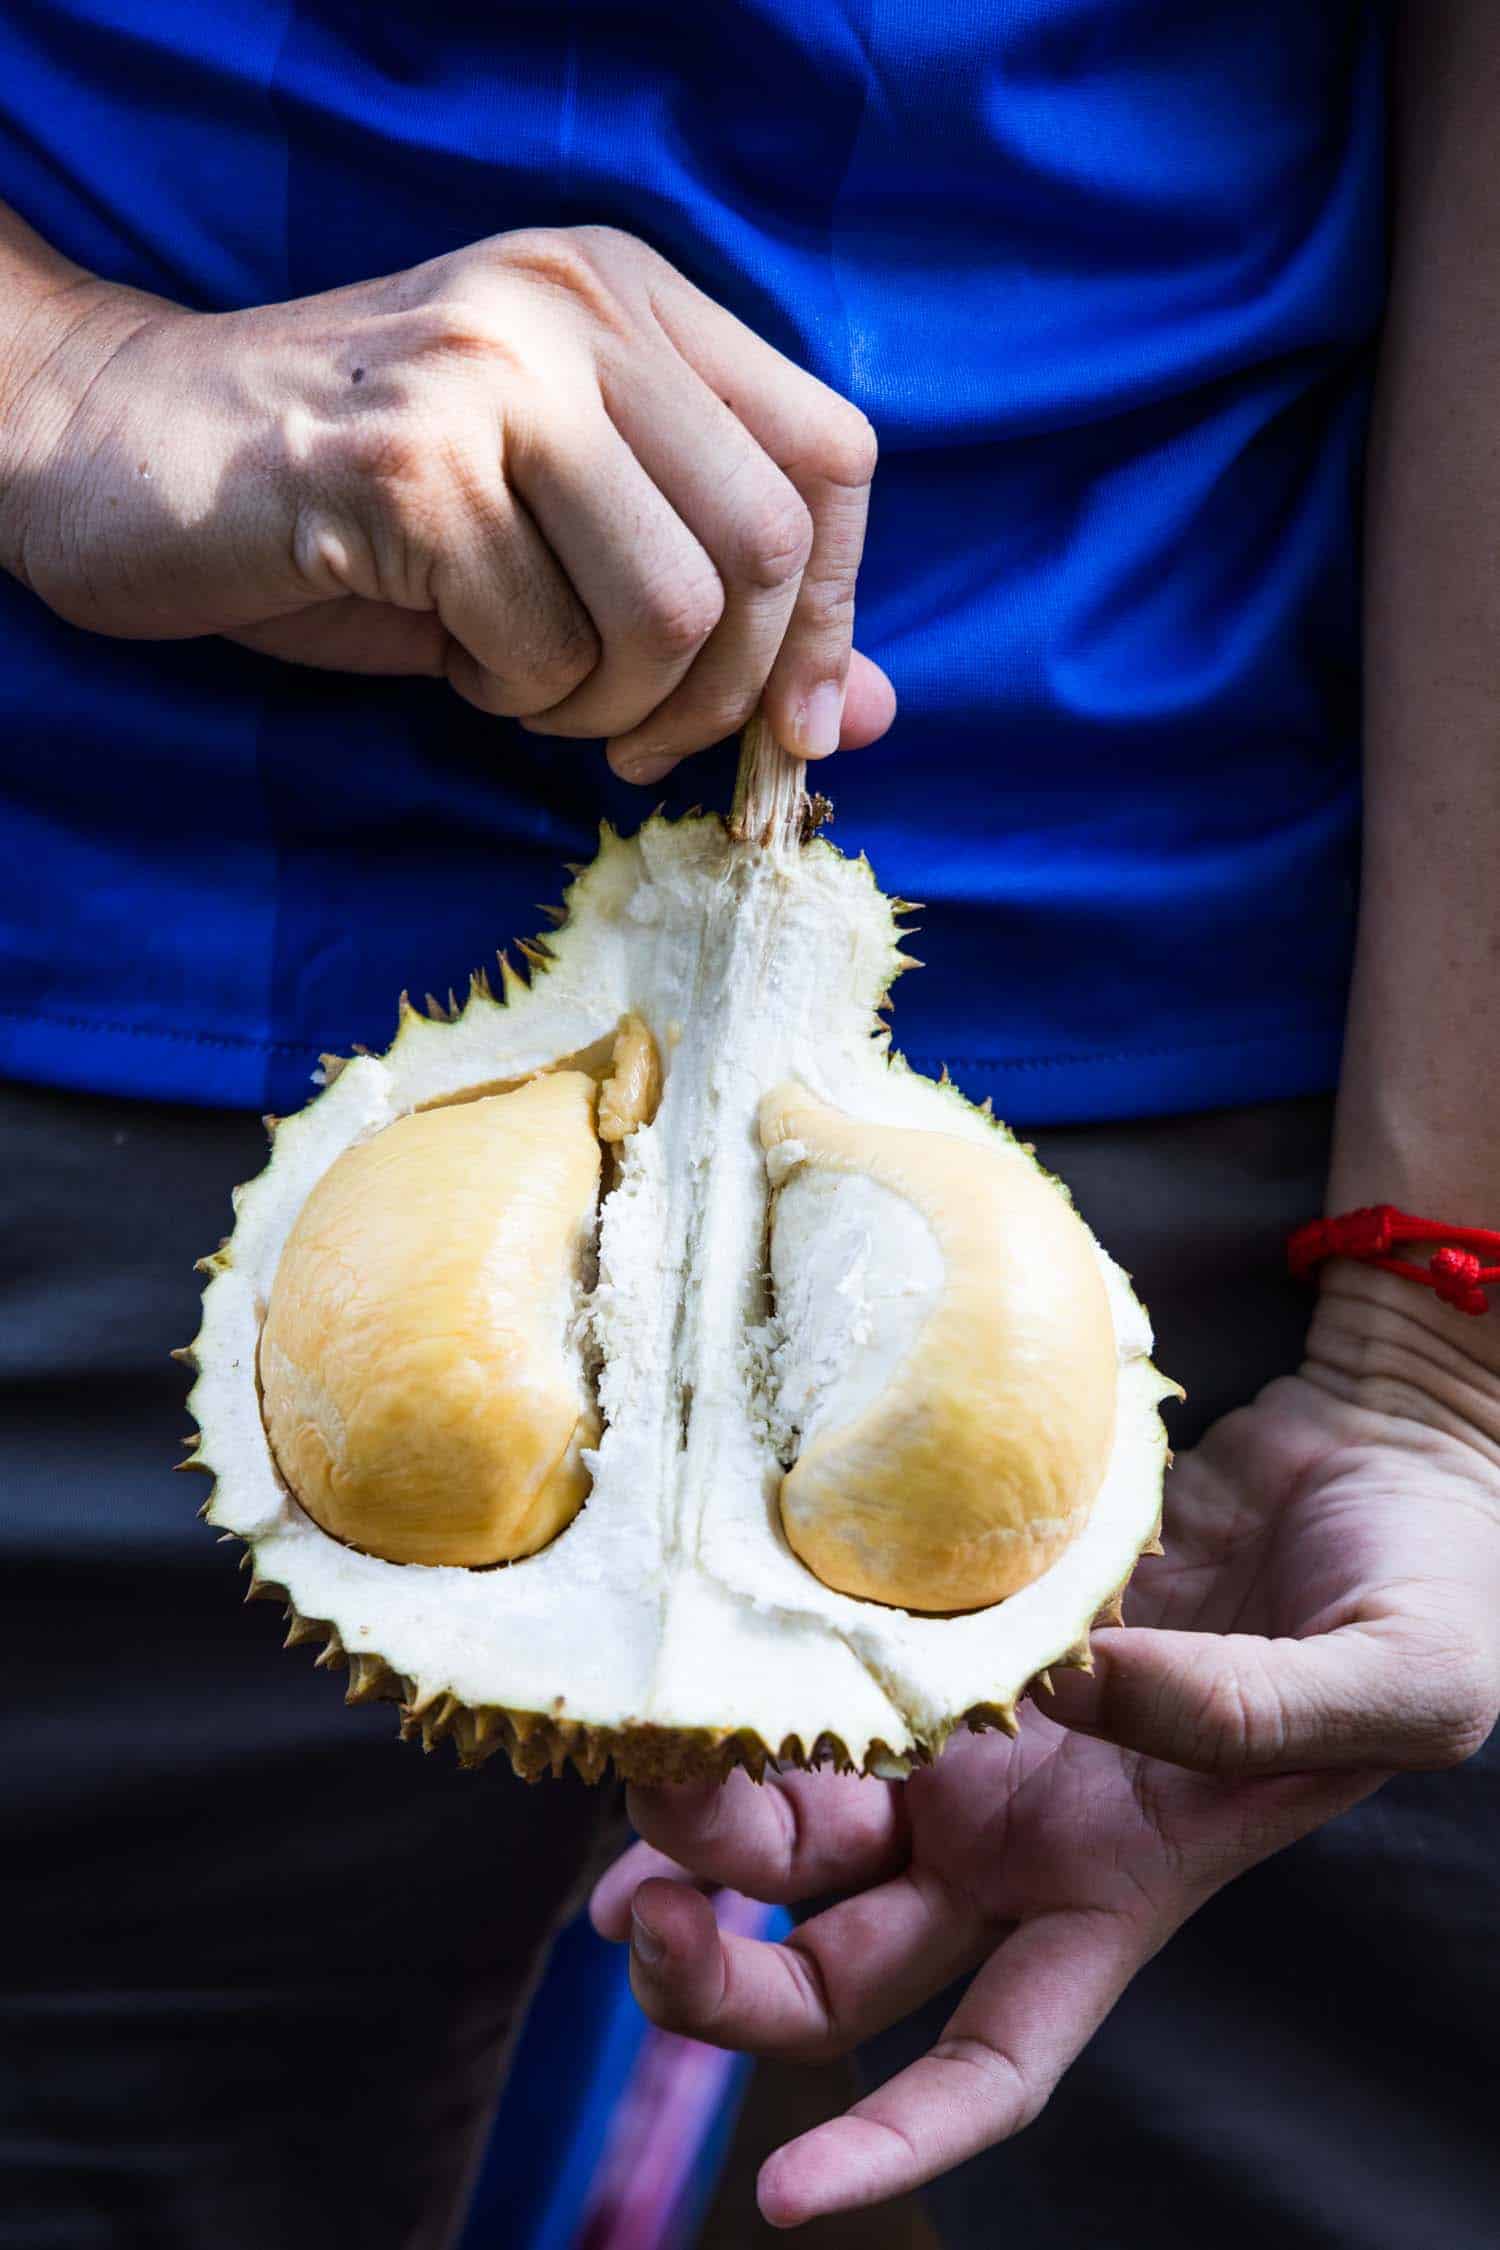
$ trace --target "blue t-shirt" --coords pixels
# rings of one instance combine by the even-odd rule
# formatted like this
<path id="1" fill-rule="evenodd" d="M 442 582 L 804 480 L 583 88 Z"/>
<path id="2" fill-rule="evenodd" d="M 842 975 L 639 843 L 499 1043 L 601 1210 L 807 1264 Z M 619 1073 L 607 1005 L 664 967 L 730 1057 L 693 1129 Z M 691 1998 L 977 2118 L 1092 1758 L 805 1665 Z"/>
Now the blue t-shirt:
<path id="1" fill-rule="evenodd" d="M 204 309 L 293 297 L 402 267 L 514 226 L 606 222 L 642 236 L 714 297 L 868 411 L 881 439 L 857 634 L 901 696 L 893 734 L 831 769 L 839 842 L 868 852 L 885 887 L 924 902 L 923 971 L 899 987 L 897 1044 L 1020 1122 L 1157 1112 L 1320 1089 L 1335 1076 L 1353 913 L 1358 784 L 1356 508 L 1370 359 L 1383 294 L 1383 11 L 1345 0 L 701 0 L 565 0 L 537 10 L 464 0 L 382 9 L 358 0 L 10 0 L 0 20 L 0 195 L 84 266 Z M 608 778 L 597 746 L 541 742 L 471 711 L 439 683 L 356 680 L 286 667 L 219 642 L 128 644 L 85 635 L 0 579 L 0 1072 L 101 1090 L 284 1109 L 301 1101 L 318 1051 L 386 1041 L 400 989 L 445 991 L 538 917 L 604 816 L 633 826 L 647 800 Z M 671 805 L 728 803 L 729 750 L 684 765 L 661 792 Z"/>

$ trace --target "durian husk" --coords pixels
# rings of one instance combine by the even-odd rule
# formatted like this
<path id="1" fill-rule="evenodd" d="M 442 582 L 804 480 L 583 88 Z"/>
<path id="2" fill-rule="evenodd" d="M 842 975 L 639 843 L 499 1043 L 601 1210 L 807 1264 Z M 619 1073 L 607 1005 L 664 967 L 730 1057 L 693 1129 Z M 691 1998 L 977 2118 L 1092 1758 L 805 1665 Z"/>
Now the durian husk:
<path id="1" fill-rule="evenodd" d="M 251 1571 L 245 1602 L 275 1602 L 284 1611 L 286 1650 L 316 1645 L 315 1668 L 349 1673 L 345 1704 L 389 1702 L 399 1705 L 399 1737 L 429 1752 L 450 1744 L 461 1767 L 474 1770 L 502 1752 L 517 1775 L 529 1782 L 573 1768 L 590 1785 L 603 1779 L 612 1767 L 621 1780 L 638 1785 L 717 1784 L 740 1768 L 759 1783 L 768 1771 L 816 1769 L 894 1777 L 934 1763 L 947 1737 L 898 1751 L 875 1740 L 858 1759 L 836 1733 L 825 1731 L 808 1743 L 793 1734 L 774 1747 L 751 1729 L 723 1730 L 642 1725 L 605 1727 L 568 1719 L 561 1708 L 549 1712 L 467 1704 L 448 1691 L 419 1698 L 414 1685 L 377 1654 L 347 1651 L 335 1624 L 299 1613 L 285 1586 L 254 1576 L 253 1553 L 246 1548 L 241 1567 Z M 955 1719 L 948 1731 L 1018 1733 L 1020 1706 L 1037 1692 L 1050 1693 L 1052 1672 L 1063 1669 L 1093 1670 L 1091 1644 L 1084 1638 L 1031 1678 L 1015 1701 L 976 1703 Z M 1128 1576 L 1092 1621 L 1095 1629 L 1120 1626 Z M 178 1466 L 182 1471 L 215 1474 L 195 1450 Z M 1161 1554 L 1160 1517 L 1141 1555 Z M 173 1355 L 192 1368 L 191 1347 Z M 198 1512 L 207 1519 L 212 1496 Z"/>
<path id="2" fill-rule="evenodd" d="M 349 1672 L 345 1703 L 393 1702 L 400 1708 L 399 1738 L 429 1751 L 451 1744 L 461 1766 L 475 1769 L 502 1752 L 518 1776 L 530 1782 L 571 1768 L 592 1784 L 612 1770 L 626 1782 L 649 1785 L 718 1783 L 739 1768 L 758 1781 L 769 1771 L 823 1768 L 897 1778 L 932 1763 L 954 1731 L 1018 1733 L 1020 1705 L 1051 1684 L 1051 1673 L 1062 1668 L 1093 1670 L 1087 1632 L 1056 1654 L 1010 1698 L 976 1701 L 918 1739 L 896 1747 L 876 1737 L 855 1750 L 833 1729 L 771 1742 L 755 1729 L 626 1722 L 605 1726 L 569 1716 L 563 1696 L 544 1709 L 468 1703 L 451 1691 L 425 1691 L 375 1651 L 348 1650 L 335 1622 L 300 1611 L 287 1586 L 257 1570 L 253 1539 L 230 1528 L 220 1538 L 244 1543 L 241 1566 L 251 1574 L 245 1600 L 276 1602 L 284 1610 L 286 1648 L 317 1646 L 316 1668 Z M 802 764 L 781 751 L 758 717 L 746 729 L 733 809 L 724 824 L 736 847 L 785 857 L 809 839 L 832 813 L 826 799 L 807 795 Z M 510 1003 L 532 987 L 502 952 L 498 994 L 483 971 L 474 972 L 466 1003 L 427 996 L 425 1021 L 458 1023 L 469 1001 Z M 516 943 L 533 981 L 547 974 L 554 956 L 547 936 Z M 1091 1620 L 1095 1628 L 1118 1626 L 1134 1562 Z M 199 1430 L 179 1468 L 217 1481 L 219 1474 Z M 233 1235 L 195 1268 L 210 1283 L 233 1267 Z M 397 1042 L 425 1018 L 404 993 L 398 1005 Z M 352 1058 L 327 1053 L 317 1075 L 324 1090 L 334 1084 Z M 1159 1507 L 1135 1558 L 1161 1553 Z M 172 1355 L 197 1375 L 201 1337 Z M 904 951 L 894 957 L 890 980 L 920 963 Z M 566 909 L 546 909 L 555 935 L 569 923 Z M 263 1119 L 274 1151 L 280 1118 Z M 212 1490 L 199 1515 L 212 1523 L 215 1494 Z M 898 917 L 912 911 L 909 901 L 891 901 Z M 232 1191 L 237 1209 L 244 1187 Z M 1177 1388 L 1162 1380 L 1162 1394 Z"/>

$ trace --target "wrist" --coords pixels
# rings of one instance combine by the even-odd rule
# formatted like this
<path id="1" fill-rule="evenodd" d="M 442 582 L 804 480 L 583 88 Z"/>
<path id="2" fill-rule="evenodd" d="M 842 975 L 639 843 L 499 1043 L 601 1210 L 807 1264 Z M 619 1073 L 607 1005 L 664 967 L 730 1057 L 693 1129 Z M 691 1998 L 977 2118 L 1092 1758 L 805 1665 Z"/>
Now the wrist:
<path id="1" fill-rule="evenodd" d="M 1344 1258 L 1334 1258 L 1322 1270 L 1306 1348 L 1303 1375 L 1352 1404 L 1419 1423 L 1470 1445 L 1500 1466 L 1500 1307 L 1481 1317 L 1466 1316 L 1399 1275 Z"/>
<path id="2" fill-rule="evenodd" d="M 38 508 L 55 498 L 55 469 L 70 425 L 99 375 L 127 339 L 160 309 L 158 301 L 138 291 L 101 281 L 58 259 L 48 271 L 28 270 L 13 302 L 17 310 L 0 342 L 0 565 L 27 583 L 26 554 L 29 530 Z"/>

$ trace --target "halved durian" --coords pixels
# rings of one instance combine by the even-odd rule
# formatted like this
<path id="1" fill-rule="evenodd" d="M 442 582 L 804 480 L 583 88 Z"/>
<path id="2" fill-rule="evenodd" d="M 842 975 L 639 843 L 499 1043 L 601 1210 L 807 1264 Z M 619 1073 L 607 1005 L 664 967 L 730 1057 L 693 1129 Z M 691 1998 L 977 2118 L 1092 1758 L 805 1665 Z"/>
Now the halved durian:
<path id="1" fill-rule="evenodd" d="M 503 1002 L 478 978 L 462 1011 L 425 1018 L 405 1006 L 389 1053 L 326 1063 L 326 1091 L 274 1131 L 271 1163 L 236 1199 L 236 1227 L 208 1269 L 193 1399 L 212 1523 L 250 1543 L 253 1589 L 288 1603 L 293 1641 L 317 1637 L 352 1669 L 351 1699 L 391 1694 L 426 1744 L 450 1736 L 471 1762 L 502 1746 L 525 1774 L 563 1764 L 660 1780 L 823 1760 L 889 1774 L 929 1760 L 957 1724 L 1014 1726 L 1017 1701 L 1048 1665 L 1087 1662 L 1087 1633 L 1156 1535 L 1166 1452 L 1146 1314 L 1056 1184 L 990 1115 L 903 1064 L 876 1012 L 903 961 L 896 915 L 865 864 L 804 836 L 800 771 L 751 726 L 734 819 L 652 820 L 631 840 L 602 831 L 600 854 L 571 884 L 564 927 L 533 949 L 530 987 L 503 961 Z"/>

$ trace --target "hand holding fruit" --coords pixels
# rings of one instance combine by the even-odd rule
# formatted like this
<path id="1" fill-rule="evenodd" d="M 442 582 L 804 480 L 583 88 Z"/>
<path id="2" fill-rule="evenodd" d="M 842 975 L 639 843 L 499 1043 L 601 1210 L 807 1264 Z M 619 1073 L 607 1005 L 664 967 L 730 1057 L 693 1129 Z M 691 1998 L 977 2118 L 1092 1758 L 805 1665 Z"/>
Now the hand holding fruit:
<path id="1" fill-rule="evenodd" d="M 761 2175 L 762 2208 L 781 2226 L 900 2194 L 1026 2125 L 1141 1966 L 1216 1888 L 1369 1792 L 1389 1770 L 1454 1764 L 1477 1748 L 1495 1722 L 1500 1686 L 1500 1413 L 1442 1317 L 1362 1272 L 1326 1288 L 1303 1368 L 1218 1424 L 1168 1478 L 1166 1558 L 1142 1564 L 1128 1600 L 1140 1624 L 1095 1636 L 1095 1675 L 1068 1674 L 1024 1716 L 1019 1739 L 961 1740 L 904 1786 L 796 1773 L 757 1790 L 737 1776 L 723 1791 L 633 1791 L 633 1815 L 644 1838 L 601 1882 L 593 1911 L 605 1935 L 633 1938 L 632 1982 L 654 2020 L 716 2043 L 810 2061 L 847 2051 L 969 1971 L 977 1972 L 938 2047 L 848 2113 L 775 2153 Z M 722 1937 L 688 1875 L 782 1902 L 848 1892 L 779 1947 Z"/>

